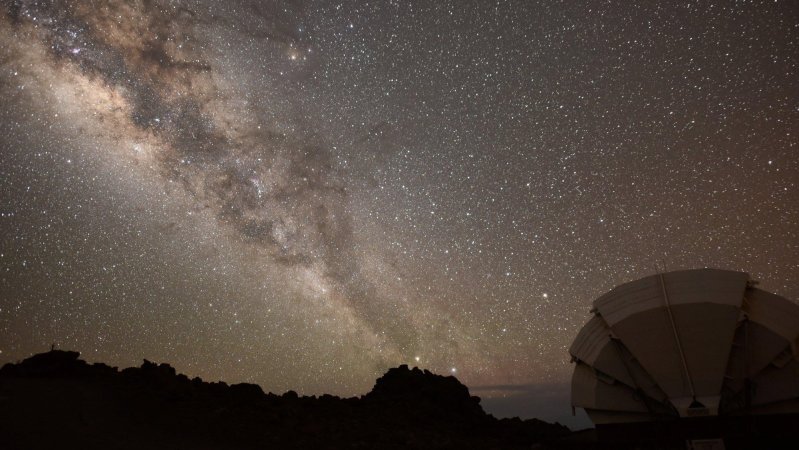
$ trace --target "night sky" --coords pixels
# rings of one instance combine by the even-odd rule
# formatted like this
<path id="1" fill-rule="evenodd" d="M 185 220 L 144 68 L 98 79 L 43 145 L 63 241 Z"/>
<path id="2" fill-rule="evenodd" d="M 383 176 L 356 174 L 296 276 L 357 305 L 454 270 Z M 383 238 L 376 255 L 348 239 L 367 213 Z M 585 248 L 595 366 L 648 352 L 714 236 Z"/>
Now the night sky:
<path id="1" fill-rule="evenodd" d="M 0 364 L 57 347 L 81 351 L 85 359 L 124 367 L 141 364 L 143 358 L 172 364 L 178 371 L 209 380 L 258 382 L 266 391 L 360 396 L 387 368 L 404 363 L 459 377 L 494 414 L 563 420 L 569 413 L 569 344 L 588 318 L 591 301 L 612 287 L 662 270 L 713 267 L 750 272 L 764 290 L 799 299 L 799 8 L 794 1 L 714 2 L 628 2 L 416 1 L 344 2 L 178 1 L 0 1 Z"/>

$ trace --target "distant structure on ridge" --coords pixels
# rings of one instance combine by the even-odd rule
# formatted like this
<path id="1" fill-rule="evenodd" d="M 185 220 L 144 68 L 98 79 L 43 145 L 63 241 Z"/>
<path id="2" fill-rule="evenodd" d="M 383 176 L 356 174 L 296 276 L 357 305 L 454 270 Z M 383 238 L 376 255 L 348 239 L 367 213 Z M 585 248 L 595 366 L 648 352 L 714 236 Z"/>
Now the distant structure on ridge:
<path id="1" fill-rule="evenodd" d="M 719 448 L 734 448 L 751 440 L 797 438 L 799 418 L 799 304 L 757 288 L 747 273 L 712 269 L 698 269 L 657 274 L 618 286 L 594 301 L 591 318 L 580 331 L 569 350 L 575 365 L 572 381 L 572 406 L 584 408 L 597 428 L 597 435 L 601 441 L 671 441 L 716 440 Z"/>

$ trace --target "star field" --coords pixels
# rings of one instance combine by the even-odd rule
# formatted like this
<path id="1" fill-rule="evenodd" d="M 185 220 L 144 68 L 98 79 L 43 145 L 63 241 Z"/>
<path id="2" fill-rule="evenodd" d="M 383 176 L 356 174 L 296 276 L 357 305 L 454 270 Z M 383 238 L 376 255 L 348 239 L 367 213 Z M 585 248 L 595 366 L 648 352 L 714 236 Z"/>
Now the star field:
<path id="1" fill-rule="evenodd" d="M 363 394 L 388 367 L 406 363 L 457 375 L 492 411 L 564 420 L 571 369 L 566 349 L 587 318 L 591 301 L 616 285 L 662 270 L 711 267 L 748 271 L 767 291 L 799 299 L 799 156 L 799 14 L 791 2 L 690 2 L 679 6 L 601 2 L 254 2 L 181 1 L 87 2 L 3 0 L 0 6 L 0 362 L 14 361 L 56 345 L 82 351 L 85 358 L 122 366 L 139 365 L 141 358 L 168 362 L 182 372 L 212 380 L 255 382 L 274 392 Z"/>

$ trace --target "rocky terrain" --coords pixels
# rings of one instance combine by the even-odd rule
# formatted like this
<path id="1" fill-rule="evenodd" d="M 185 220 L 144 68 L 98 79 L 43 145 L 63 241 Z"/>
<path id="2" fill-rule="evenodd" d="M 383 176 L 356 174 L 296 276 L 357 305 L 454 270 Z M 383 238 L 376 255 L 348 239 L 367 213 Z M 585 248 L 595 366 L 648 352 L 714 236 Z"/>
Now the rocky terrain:
<path id="1" fill-rule="evenodd" d="M 80 359 L 77 352 L 54 350 L 0 368 L 0 447 L 6 449 L 83 448 L 145 449 L 394 448 L 494 448 L 499 449 L 530 448 L 539 443 L 556 440 L 570 433 L 566 427 L 537 420 L 497 419 L 482 410 L 479 398 L 470 395 L 468 389 L 452 376 L 445 377 L 405 365 L 390 370 L 377 381 L 371 392 L 359 398 L 340 398 L 329 395 L 302 397 L 291 391 L 282 395 L 266 393 L 257 385 L 209 382 L 179 374 L 169 364 L 156 364 L 145 360 L 141 367 L 121 370 L 99 363 L 89 364 Z"/>

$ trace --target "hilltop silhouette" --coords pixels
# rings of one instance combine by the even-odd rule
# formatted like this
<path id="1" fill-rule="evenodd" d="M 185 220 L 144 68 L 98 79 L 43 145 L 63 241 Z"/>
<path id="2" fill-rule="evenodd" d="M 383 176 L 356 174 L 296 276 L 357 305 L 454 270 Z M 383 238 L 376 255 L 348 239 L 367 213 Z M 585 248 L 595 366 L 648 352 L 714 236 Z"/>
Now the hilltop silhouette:
<path id="1" fill-rule="evenodd" d="M 329 395 L 302 397 L 291 391 L 281 395 L 266 393 L 257 385 L 244 383 L 229 385 L 223 382 L 209 382 L 179 374 L 169 364 L 156 364 L 145 360 L 141 367 L 121 370 L 101 363 L 88 364 L 74 351 L 53 350 L 0 368 L 0 446 L 5 449 L 70 448 L 158 449 L 345 448 L 528 448 L 535 443 L 570 434 L 566 427 L 537 420 L 497 419 L 482 410 L 479 398 L 470 395 L 468 389 L 453 376 L 446 377 L 404 365 L 391 369 L 378 380 L 371 392 L 359 398 L 341 398 Z"/>

